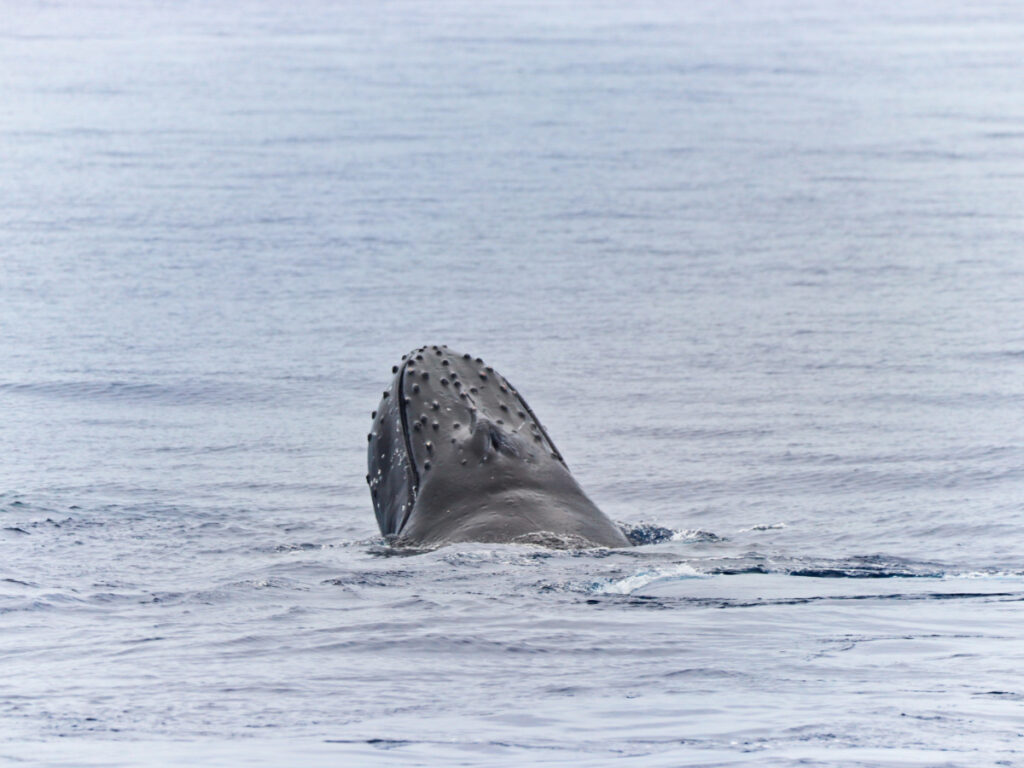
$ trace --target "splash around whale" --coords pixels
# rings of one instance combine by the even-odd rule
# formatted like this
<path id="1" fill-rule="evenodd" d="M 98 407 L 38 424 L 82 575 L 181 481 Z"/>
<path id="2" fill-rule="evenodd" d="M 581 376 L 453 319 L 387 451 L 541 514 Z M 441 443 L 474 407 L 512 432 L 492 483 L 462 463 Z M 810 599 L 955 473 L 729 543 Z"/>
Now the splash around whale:
<path id="1" fill-rule="evenodd" d="M 380 531 L 398 546 L 430 548 L 453 542 L 528 543 L 559 547 L 625 547 L 631 544 L 619 528 L 586 496 L 536 416 L 516 389 L 481 359 L 455 352 L 446 346 L 424 346 L 406 355 L 392 370 L 394 377 L 373 416 L 373 425 L 368 437 L 368 482 Z"/>

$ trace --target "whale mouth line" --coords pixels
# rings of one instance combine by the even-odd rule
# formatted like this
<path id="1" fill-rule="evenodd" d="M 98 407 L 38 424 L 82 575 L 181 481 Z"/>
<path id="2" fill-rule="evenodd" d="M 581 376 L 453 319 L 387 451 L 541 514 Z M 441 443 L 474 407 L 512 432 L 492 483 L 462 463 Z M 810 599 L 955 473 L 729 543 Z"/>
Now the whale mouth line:
<path id="1" fill-rule="evenodd" d="M 412 449 L 407 413 L 404 380 L 405 382 L 405 374 L 409 361 L 404 361 L 398 373 L 398 383 L 397 392 L 402 435 L 409 466 L 411 470 L 413 483 L 413 502 L 419 493 L 420 478 Z M 414 503 L 410 503 L 404 514 L 402 519 L 396 530 L 401 531 L 411 514 Z"/>

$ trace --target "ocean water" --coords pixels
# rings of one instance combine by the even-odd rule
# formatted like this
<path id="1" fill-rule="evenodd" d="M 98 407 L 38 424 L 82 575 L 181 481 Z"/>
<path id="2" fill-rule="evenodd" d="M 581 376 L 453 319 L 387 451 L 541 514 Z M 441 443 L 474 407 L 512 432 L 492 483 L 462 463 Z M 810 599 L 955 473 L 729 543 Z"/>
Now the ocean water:
<path id="1" fill-rule="evenodd" d="M 606 2 L 48 2 L 0 3 L 0 763 L 19 766 L 313 765 L 952 766 L 1024 765 L 1024 13 L 1016 3 Z M 368 417 L 405 351 L 438 342 L 481 356 L 523 391 L 588 494 L 640 544 L 629 550 L 558 551 L 528 546 L 456 545 L 417 555 L 391 549 L 378 535 L 364 478 Z"/>

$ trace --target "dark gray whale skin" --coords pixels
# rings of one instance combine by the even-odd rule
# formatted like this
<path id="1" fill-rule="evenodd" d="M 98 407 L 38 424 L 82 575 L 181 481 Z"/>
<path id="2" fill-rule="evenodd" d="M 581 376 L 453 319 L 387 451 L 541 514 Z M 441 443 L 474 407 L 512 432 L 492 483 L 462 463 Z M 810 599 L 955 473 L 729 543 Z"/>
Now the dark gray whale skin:
<path id="1" fill-rule="evenodd" d="M 573 478 L 561 456 L 525 401 L 502 376 L 478 359 L 442 346 L 426 346 L 407 354 L 393 370 L 394 377 L 376 412 L 368 441 L 368 482 L 380 531 L 398 546 L 430 548 L 453 542 L 520 542 L 572 548 L 631 546 L 621 530 L 595 506 Z"/>

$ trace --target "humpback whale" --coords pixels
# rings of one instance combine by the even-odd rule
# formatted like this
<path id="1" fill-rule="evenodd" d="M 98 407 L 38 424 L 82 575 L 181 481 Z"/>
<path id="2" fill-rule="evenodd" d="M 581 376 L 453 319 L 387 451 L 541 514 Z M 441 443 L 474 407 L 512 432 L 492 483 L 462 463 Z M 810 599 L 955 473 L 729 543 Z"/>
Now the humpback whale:
<path id="1" fill-rule="evenodd" d="M 380 532 L 398 545 L 427 548 L 455 542 L 530 543 L 562 547 L 630 547 L 626 536 L 584 493 L 536 416 L 514 387 L 483 360 L 442 346 L 424 346 L 406 355 L 392 370 L 394 377 L 375 412 L 368 440 L 368 482 Z"/>

